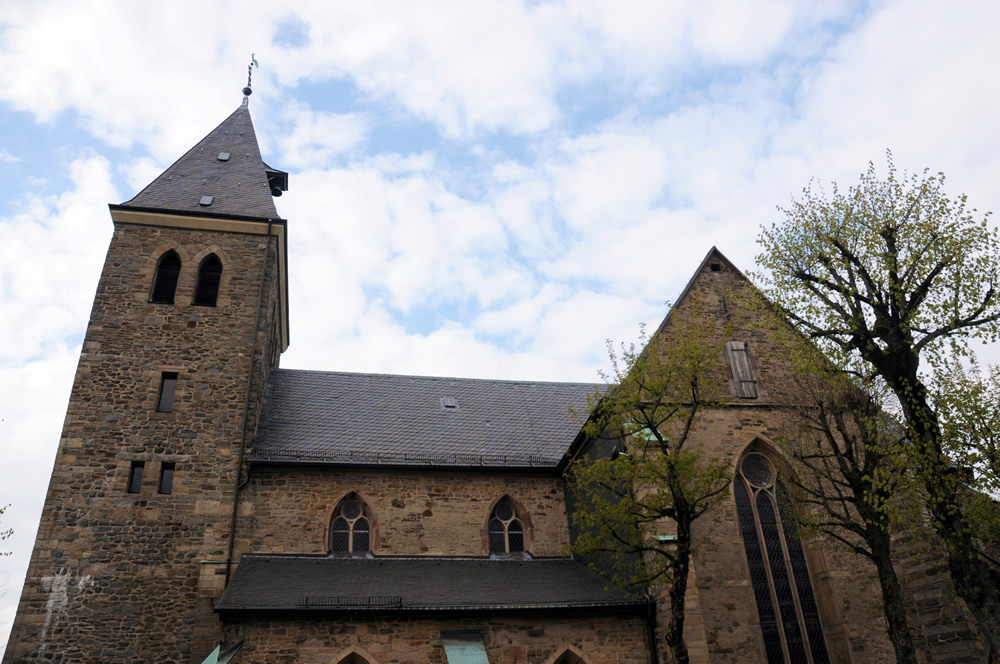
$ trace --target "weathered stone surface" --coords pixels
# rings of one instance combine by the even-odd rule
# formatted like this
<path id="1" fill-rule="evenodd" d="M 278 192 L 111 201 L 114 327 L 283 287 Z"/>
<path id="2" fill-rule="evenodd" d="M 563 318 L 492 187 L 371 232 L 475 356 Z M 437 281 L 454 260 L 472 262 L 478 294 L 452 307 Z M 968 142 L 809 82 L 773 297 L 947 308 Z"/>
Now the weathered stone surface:
<path id="1" fill-rule="evenodd" d="M 493 505 L 506 495 L 513 499 L 526 528 L 526 549 L 535 556 L 564 556 L 569 543 L 563 486 L 561 478 L 535 475 L 502 475 L 469 471 L 386 471 L 337 468 L 295 469 L 255 469 L 240 499 L 253 507 L 253 516 L 241 517 L 237 548 L 242 552 L 265 553 L 325 553 L 329 551 L 328 529 L 334 508 L 345 495 L 356 491 L 372 510 L 373 552 L 384 555 L 488 556 L 487 524 Z"/>
<path id="2" fill-rule="evenodd" d="M 4 661 L 187 661 L 200 655 L 191 648 L 198 622 L 199 561 L 227 556 L 237 464 L 245 427 L 253 428 L 269 360 L 275 357 L 274 320 L 278 295 L 275 241 L 268 246 L 265 236 L 118 223 L 116 227 L 98 287 L 21 602 Z M 172 248 L 181 256 L 182 266 L 174 305 L 148 302 L 158 257 Z M 199 264 L 208 253 L 215 253 L 224 265 L 217 307 L 191 305 Z M 172 412 L 156 412 L 162 372 L 177 372 L 178 380 Z M 164 462 L 176 464 L 171 494 L 158 494 L 159 475 Z M 132 462 L 145 462 L 140 492 L 125 492 Z M 251 381 L 251 364 L 258 296 L 264 296 Z M 200 618 L 218 635 L 210 605 Z"/>
<path id="3" fill-rule="evenodd" d="M 343 661 L 353 650 L 368 661 L 381 664 L 404 663 L 448 664 L 442 646 L 441 632 L 447 630 L 476 632 L 482 635 L 487 656 L 491 662 L 515 664 L 550 664 L 570 647 L 593 663 L 646 664 L 650 662 L 644 621 L 636 616 L 596 615 L 581 616 L 547 615 L 489 617 L 411 617 L 362 619 L 357 617 L 336 617 L 308 620 L 259 619 L 225 628 L 231 643 L 246 637 L 246 644 L 240 654 L 240 663 L 275 663 L 328 664 Z"/>

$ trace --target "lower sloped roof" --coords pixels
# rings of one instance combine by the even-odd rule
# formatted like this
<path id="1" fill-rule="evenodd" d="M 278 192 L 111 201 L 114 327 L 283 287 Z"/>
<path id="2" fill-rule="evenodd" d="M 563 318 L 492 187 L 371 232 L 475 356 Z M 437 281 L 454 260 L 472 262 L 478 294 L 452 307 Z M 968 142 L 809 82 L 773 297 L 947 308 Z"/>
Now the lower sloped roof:
<path id="1" fill-rule="evenodd" d="M 608 582 L 577 561 L 568 559 L 398 558 L 340 558 L 332 557 L 244 555 L 217 608 L 217 612 L 276 611 L 286 612 L 317 611 L 417 611 L 493 610 L 641 606 L 647 601 L 633 598 L 620 589 L 608 586 Z"/>
<path id="2" fill-rule="evenodd" d="M 598 386 L 593 384 L 491 380 L 277 369 L 271 373 L 250 459 L 257 463 L 320 463 L 358 465 L 555 468 L 582 428 L 588 397 Z"/>

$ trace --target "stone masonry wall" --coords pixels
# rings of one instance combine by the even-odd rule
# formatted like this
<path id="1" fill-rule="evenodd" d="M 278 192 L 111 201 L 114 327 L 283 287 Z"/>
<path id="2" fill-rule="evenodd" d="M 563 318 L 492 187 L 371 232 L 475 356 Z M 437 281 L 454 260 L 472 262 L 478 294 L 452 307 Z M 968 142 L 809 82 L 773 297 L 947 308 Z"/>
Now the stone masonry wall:
<path id="1" fill-rule="evenodd" d="M 771 459 L 780 474 L 788 471 L 779 442 L 804 404 L 800 379 L 791 371 L 789 348 L 804 341 L 789 328 L 776 334 L 769 328 L 775 320 L 767 310 L 751 306 L 752 287 L 724 260 L 709 258 L 652 342 L 669 348 L 679 322 L 692 315 L 702 315 L 713 322 L 720 344 L 718 368 L 708 376 L 706 391 L 722 404 L 699 413 L 688 446 L 707 457 L 725 462 L 734 478 L 739 460 L 751 445 Z M 714 509 L 697 521 L 694 532 L 695 562 L 694 592 L 688 594 L 697 609 L 686 629 L 688 637 L 704 637 L 704 645 L 692 650 L 692 662 L 734 663 L 767 661 L 731 484 L 726 495 Z M 803 543 L 822 623 L 827 650 L 832 662 L 880 662 L 893 660 L 892 646 L 886 637 L 879 590 L 873 568 L 866 560 L 828 542 L 816 540 Z M 757 376 L 758 398 L 738 398 L 724 347 L 726 341 L 745 341 Z"/>
<path id="2" fill-rule="evenodd" d="M 569 541 L 562 479 L 543 475 L 499 475 L 465 471 L 430 471 L 426 469 L 387 471 L 334 468 L 254 468 L 250 482 L 241 494 L 241 519 L 237 543 L 240 553 L 324 553 L 329 550 L 328 531 L 331 515 L 340 499 L 354 490 L 366 501 L 373 514 L 375 553 L 383 555 L 488 555 L 486 527 L 492 506 L 506 494 L 523 509 L 522 516 L 528 529 L 527 550 L 535 556 L 562 556 Z"/>
<path id="3" fill-rule="evenodd" d="M 911 533 L 894 540 L 897 573 L 909 598 L 908 617 L 920 661 L 953 664 L 984 664 L 987 660 L 986 648 L 980 640 L 975 626 L 969 620 L 962 600 L 956 596 L 948 573 L 943 541 L 929 529 L 924 533 Z"/>
<path id="4" fill-rule="evenodd" d="M 487 656 L 491 664 L 550 664 L 570 646 L 588 664 L 646 664 L 650 663 L 644 619 L 629 615 L 598 615 L 552 614 L 454 618 L 435 616 L 366 618 L 358 616 L 336 616 L 290 620 L 253 619 L 226 629 L 228 643 L 246 640 L 238 658 L 241 664 L 267 663 L 338 664 L 353 654 L 369 664 L 447 664 L 441 637 L 442 630 L 469 630 L 482 634 Z"/>
<path id="5" fill-rule="evenodd" d="M 98 287 L 32 558 L 4 662 L 40 661 L 107 662 L 153 661 L 176 662 L 201 661 L 206 652 L 193 652 L 200 561 L 224 558 L 227 551 L 237 459 L 243 434 L 244 408 L 256 307 L 265 260 L 264 236 L 120 224 L 116 226 Z M 173 248 L 183 264 L 173 305 L 148 302 L 158 257 Z M 216 307 L 192 306 L 198 264 L 209 252 L 217 253 L 224 266 Z M 161 372 L 177 372 L 178 380 L 173 412 L 157 412 Z M 172 493 L 158 494 L 159 474 L 165 461 L 176 464 Z M 145 462 L 140 493 L 125 492 L 132 462 Z M 273 248 L 269 268 L 274 271 Z"/>

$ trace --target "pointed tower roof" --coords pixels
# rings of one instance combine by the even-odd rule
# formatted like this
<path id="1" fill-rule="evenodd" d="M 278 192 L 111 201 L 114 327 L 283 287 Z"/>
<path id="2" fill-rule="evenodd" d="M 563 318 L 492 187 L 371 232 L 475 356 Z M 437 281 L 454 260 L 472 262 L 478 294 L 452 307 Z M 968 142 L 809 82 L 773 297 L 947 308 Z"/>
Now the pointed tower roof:
<path id="1" fill-rule="evenodd" d="M 146 210 L 169 211 L 201 215 L 213 215 L 273 219 L 279 218 L 272 197 L 287 189 L 287 173 L 272 168 L 263 162 L 245 97 L 243 104 L 217 127 L 134 197 L 120 206 Z"/>

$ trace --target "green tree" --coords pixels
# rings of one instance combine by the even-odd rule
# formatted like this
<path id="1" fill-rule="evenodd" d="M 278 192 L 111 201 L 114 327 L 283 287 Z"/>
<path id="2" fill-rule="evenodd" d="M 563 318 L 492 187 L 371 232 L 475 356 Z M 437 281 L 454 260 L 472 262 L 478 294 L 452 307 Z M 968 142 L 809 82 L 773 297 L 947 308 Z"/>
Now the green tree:
<path id="1" fill-rule="evenodd" d="M 689 659 L 683 636 L 685 612 L 684 603 L 693 548 L 692 527 L 724 494 L 730 482 L 728 469 L 723 463 L 702 457 L 688 442 L 699 412 L 714 402 L 709 375 L 719 370 L 724 334 L 695 313 L 698 307 L 690 305 L 687 316 L 675 311 L 668 320 L 666 339 L 657 334 L 651 341 L 642 331 L 639 349 L 634 345 L 608 346 L 612 369 L 605 379 L 612 385 L 594 395 L 585 429 L 593 450 L 613 449 L 613 455 L 598 453 L 576 459 L 570 470 L 573 523 L 578 533 L 573 545 L 574 553 L 603 555 L 604 572 L 625 589 L 661 592 L 666 588 L 670 610 L 662 636 L 674 662 L 685 664 Z"/>
<path id="2" fill-rule="evenodd" d="M 984 372 L 973 359 L 966 368 L 959 360 L 950 362 L 936 369 L 934 380 L 934 402 L 940 414 L 944 439 L 948 454 L 959 467 L 967 471 L 965 482 L 980 494 L 1000 496 L 1000 366 L 991 366 Z"/>
<path id="3" fill-rule="evenodd" d="M 806 528 L 824 533 L 870 561 L 876 567 L 889 634 L 898 664 L 917 664 L 916 651 L 908 622 L 902 588 L 893 565 L 892 538 L 901 492 L 901 461 L 907 441 L 904 428 L 882 408 L 880 395 L 860 389 L 843 375 L 828 375 L 824 358 L 815 358 L 799 381 L 802 394 L 808 396 L 779 439 L 795 471 L 790 478 L 799 509 L 797 515 Z"/>
<path id="4" fill-rule="evenodd" d="M 830 196 L 813 183 L 784 212 L 785 220 L 761 232 L 758 263 L 765 271 L 760 286 L 806 334 L 816 342 L 847 371 L 863 380 L 877 378 L 890 388 L 907 429 L 906 463 L 910 474 L 920 482 L 933 526 L 945 546 L 949 571 L 956 589 L 975 616 L 994 653 L 1000 651 L 1000 573 L 978 549 L 976 530 L 963 509 L 962 479 L 948 455 L 941 423 L 921 363 L 940 364 L 955 352 L 967 354 L 969 337 L 997 340 L 1000 311 L 995 285 L 998 272 L 998 236 L 985 217 L 977 219 L 963 196 L 953 200 L 943 192 L 944 175 L 897 175 L 889 154 L 887 179 L 879 179 L 872 164 L 856 185 L 843 194 L 835 185 Z"/>

